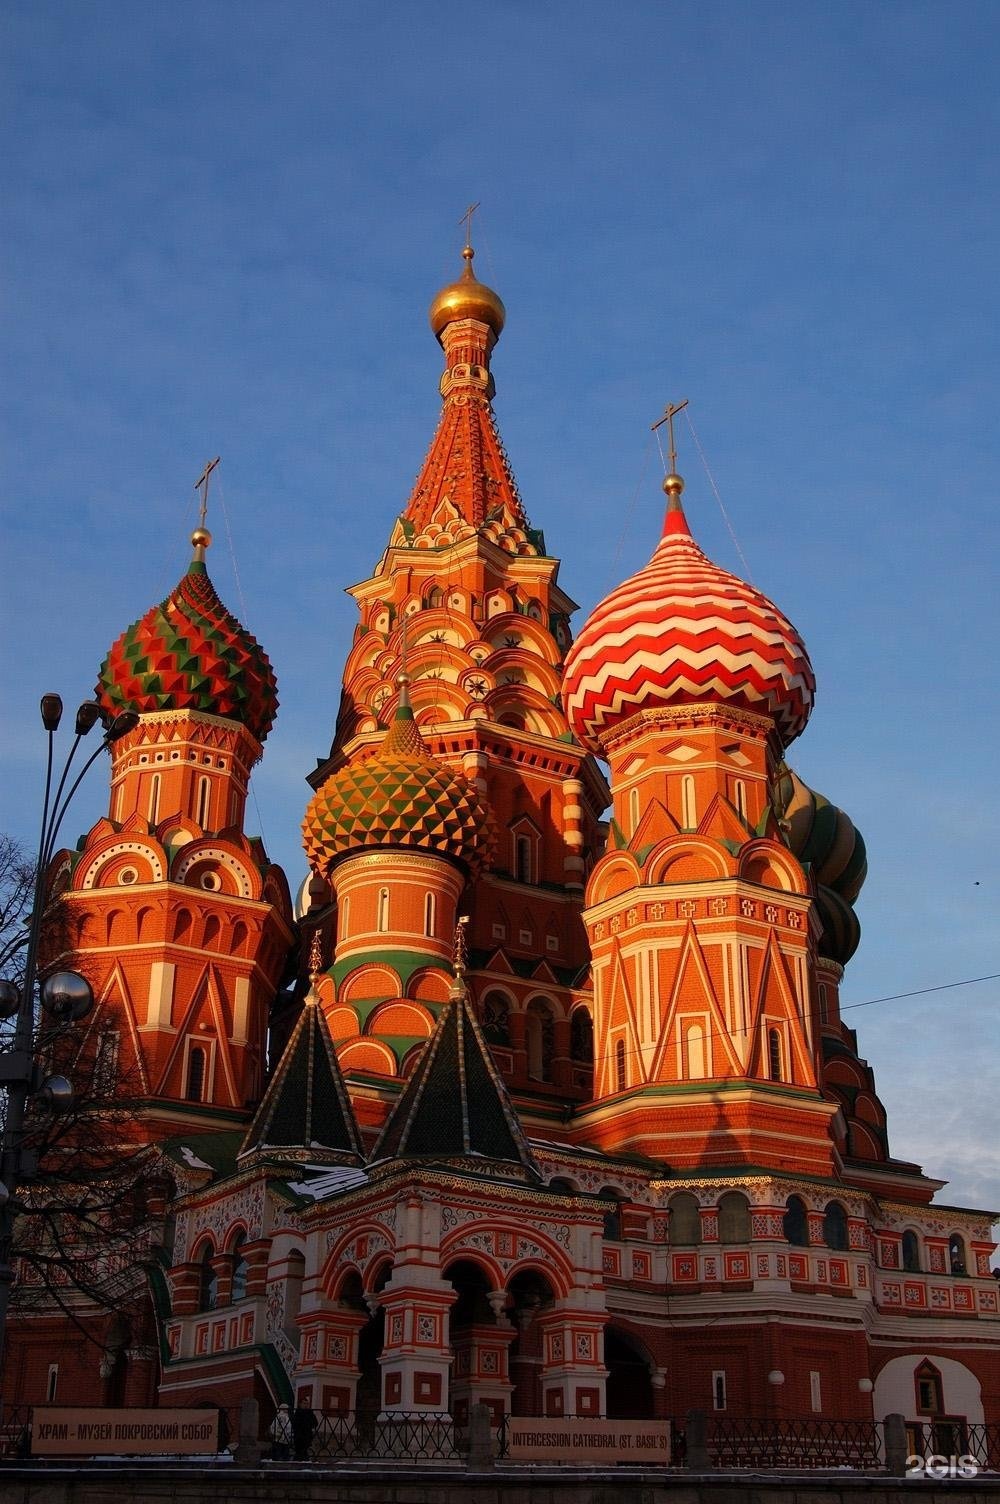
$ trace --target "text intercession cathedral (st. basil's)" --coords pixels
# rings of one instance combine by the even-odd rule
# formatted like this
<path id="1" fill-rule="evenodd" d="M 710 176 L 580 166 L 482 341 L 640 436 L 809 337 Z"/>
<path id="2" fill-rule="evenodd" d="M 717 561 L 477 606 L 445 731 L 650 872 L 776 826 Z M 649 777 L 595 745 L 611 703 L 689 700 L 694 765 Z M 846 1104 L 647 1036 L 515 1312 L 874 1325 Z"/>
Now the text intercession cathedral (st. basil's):
<path id="1" fill-rule="evenodd" d="M 113 746 L 108 814 L 52 866 L 70 949 L 60 959 L 92 980 L 104 1058 L 139 1084 L 138 1132 L 149 1142 L 149 1224 L 123 1311 L 80 1313 L 96 1344 L 52 1312 L 18 1316 L 10 1331 L 10 1399 L 172 1405 L 258 1398 L 267 1419 L 281 1401 L 327 1411 L 451 1413 L 460 1424 L 477 1401 L 498 1415 L 665 1417 L 696 1407 L 741 1416 L 905 1417 L 913 1427 L 1000 1420 L 1000 1288 L 990 1272 L 992 1213 L 933 1204 L 940 1183 L 891 1154 L 872 1070 L 839 1012 L 839 984 L 860 937 L 853 906 L 866 874 L 865 845 L 850 819 L 785 760 L 813 710 L 814 677 L 802 636 L 774 603 L 703 554 L 684 514 L 681 477 L 667 474 L 665 522 L 648 564 L 594 607 L 575 637 L 557 562 L 525 509 L 494 419 L 491 360 L 506 317 L 499 296 L 476 279 L 468 246 L 462 275 L 433 301 L 430 323 L 444 353 L 441 419 L 413 490 L 368 578 L 350 589 L 359 609 L 332 747 L 313 773 L 302 832 L 311 873 L 294 912 L 285 878 L 244 828 L 248 783 L 277 710 L 276 679 L 264 650 L 220 602 L 207 571 L 203 528 L 184 579 L 114 643 L 99 673 L 102 706 L 139 712 L 139 725 Z"/>

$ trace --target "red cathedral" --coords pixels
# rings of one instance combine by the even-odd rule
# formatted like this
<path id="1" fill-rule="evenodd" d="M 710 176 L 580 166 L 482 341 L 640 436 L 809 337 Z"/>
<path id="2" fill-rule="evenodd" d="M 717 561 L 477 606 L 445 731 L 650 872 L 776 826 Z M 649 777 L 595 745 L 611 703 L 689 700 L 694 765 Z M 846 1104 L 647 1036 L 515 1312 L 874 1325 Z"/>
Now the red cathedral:
<path id="1" fill-rule="evenodd" d="M 78 1309 L 89 1340 L 51 1310 L 23 1311 L 11 1324 L 7 1394 L 12 1400 L 176 1405 L 258 1398 L 266 1420 L 283 1401 L 329 1412 L 446 1414 L 461 1424 L 478 1401 L 495 1415 L 661 1417 L 697 1408 L 739 1416 L 872 1418 L 900 1412 L 914 1428 L 1000 1420 L 1000 1286 L 990 1273 L 992 1212 L 938 1204 L 940 1183 L 891 1153 L 872 1070 L 839 1012 L 840 981 L 861 937 L 854 906 L 866 874 L 865 844 L 850 819 L 786 761 L 813 708 L 814 677 L 803 638 L 775 603 L 707 558 L 691 531 L 675 469 L 665 477 L 665 519 L 648 564 L 597 604 L 573 638 L 571 600 L 541 529 L 530 520 L 495 422 L 492 362 L 506 312 L 465 251 L 463 273 L 432 302 L 430 324 L 444 354 L 439 423 L 413 489 L 367 578 L 351 588 L 358 610 L 333 743 L 312 774 L 302 833 L 311 875 L 297 898 L 245 824 L 249 780 L 277 711 L 276 679 L 264 650 L 220 602 L 207 571 L 204 527 L 181 583 L 114 642 L 98 675 L 103 708 L 139 712 L 138 726 L 112 746 L 109 811 L 50 872 L 69 940 L 59 960 L 92 981 L 102 1062 L 139 1083 L 132 1132 L 144 1143 L 147 1216 L 116 1312 Z"/>

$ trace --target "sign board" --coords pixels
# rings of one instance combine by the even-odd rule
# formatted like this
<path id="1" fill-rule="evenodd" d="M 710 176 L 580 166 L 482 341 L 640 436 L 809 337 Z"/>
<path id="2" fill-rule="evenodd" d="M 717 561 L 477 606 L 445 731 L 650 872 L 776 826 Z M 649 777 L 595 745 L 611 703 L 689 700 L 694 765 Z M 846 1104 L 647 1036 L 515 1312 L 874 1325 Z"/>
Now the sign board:
<path id="1" fill-rule="evenodd" d="M 208 1454 L 217 1451 L 219 1416 L 217 1409 L 164 1409 L 49 1407 L 35 1406 L 33 1412 L 31 1450 L 33 1456 Z"/>
<path id="2" fill-rule="evenodd" d="M 598 1461 L 614 1465 L 621 1462 L 667 1465 L 670 1460 L 670 1422 L 602 1419 L 510 1418 L 506 1421 L 507 1455 L 511 1460 L 591 1464 Z"/>

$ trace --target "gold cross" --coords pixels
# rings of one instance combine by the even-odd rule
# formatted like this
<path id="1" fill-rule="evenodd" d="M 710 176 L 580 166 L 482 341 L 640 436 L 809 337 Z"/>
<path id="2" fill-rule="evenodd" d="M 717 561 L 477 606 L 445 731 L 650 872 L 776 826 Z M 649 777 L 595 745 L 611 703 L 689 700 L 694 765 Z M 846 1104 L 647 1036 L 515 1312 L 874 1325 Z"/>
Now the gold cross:
<path id="1" fill-rule="evenodd" d="M 200 525 L 203 529 L 206 523 L 208 498 L 209 478 L 211 474 L 220 462 L 220 456 L 216 456 L 213 460 L 207 463 L 201 475 L 195 484 L 195 490 L 202 490 L 200 513 Z"/>
<path id="2" fill-rule="evenodd" d="M 471 227 L 472 217 L 475 212 L 480 206 L 480 201 L 469 205 L 459 222 L 460 225 L 464 223 L 466 228 L 466 244 L 471 246 Z"/>
<path id="3" fill-rule="evenodd" d="M 676 471 L 676 451 L 675 447 L 673 421 L 674 417 L 688 405 L 688 399 L 683 399 L 679 404 L 668 404 L 663 416 L 651 426 L 654 432 L 666 422 L 668 426 L 669 442 L 669 461 L 671 474 Z"/>

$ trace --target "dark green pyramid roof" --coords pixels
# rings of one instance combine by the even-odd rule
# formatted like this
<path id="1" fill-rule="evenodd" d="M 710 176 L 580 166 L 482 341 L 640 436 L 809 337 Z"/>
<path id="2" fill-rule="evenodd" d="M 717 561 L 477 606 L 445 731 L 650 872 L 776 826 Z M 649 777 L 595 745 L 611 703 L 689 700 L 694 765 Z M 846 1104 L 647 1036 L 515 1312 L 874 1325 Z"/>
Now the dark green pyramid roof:
<path id="1" fill-rule="evenodd" d="M 241 1154 L 266 1147 L 328 1150 L 363 1158 L 363 1152 L 353 1111 L 346 1091 L 333 1044 L 323 1012 L 310 993 L 242 1146 Z"/>
<path id="2" fill-rule="evenodd" d="M 538 1175 L 528 1144 L 466 996 L 463 984 L 459 986 L 442 1014 L 407 1085 L 386 1122 L 372 1155 L 372 1160 L 418 1157 L 451 1158 L 473 1155 L 516 1164 L 533 1175 Z"/>

